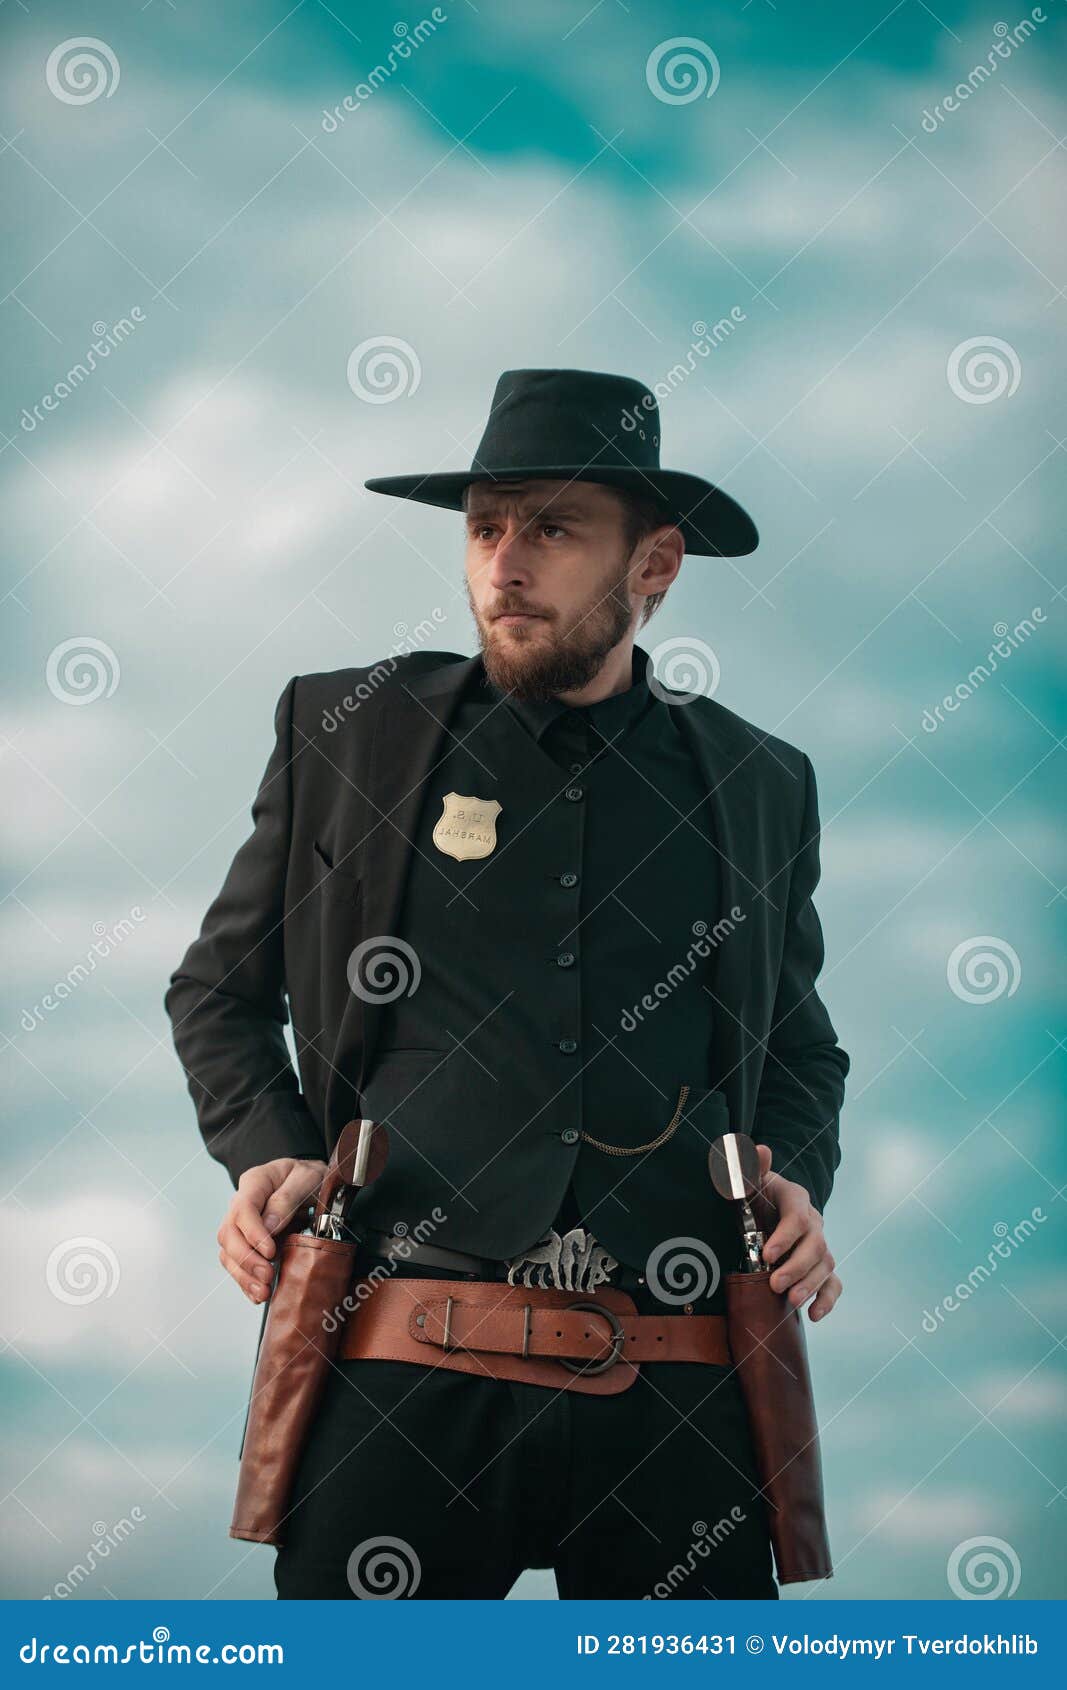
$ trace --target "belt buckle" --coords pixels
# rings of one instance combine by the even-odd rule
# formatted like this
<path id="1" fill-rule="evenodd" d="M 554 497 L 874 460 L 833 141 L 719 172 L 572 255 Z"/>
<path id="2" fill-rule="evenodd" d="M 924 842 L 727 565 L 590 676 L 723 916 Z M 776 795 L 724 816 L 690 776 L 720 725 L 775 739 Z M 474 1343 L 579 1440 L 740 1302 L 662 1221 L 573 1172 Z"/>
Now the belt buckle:
<path id="1" fill-rule="evenodd" d="M 592 1363 L 580 1362 L 562 1357 L 557 1358 L 565 1368 L 576 1374 L 591 1375 L 604 1373 L 614 1366 L 620 1358 L 625 1336 L 619 1319 L 613 1310 L 598 1302 L 581 1300 L 566 1306 L 565 1312 L 592 1312 L 604 1317 L 610 1328 L 612 1349 L 607 1358 L 600 1362 Z"/>

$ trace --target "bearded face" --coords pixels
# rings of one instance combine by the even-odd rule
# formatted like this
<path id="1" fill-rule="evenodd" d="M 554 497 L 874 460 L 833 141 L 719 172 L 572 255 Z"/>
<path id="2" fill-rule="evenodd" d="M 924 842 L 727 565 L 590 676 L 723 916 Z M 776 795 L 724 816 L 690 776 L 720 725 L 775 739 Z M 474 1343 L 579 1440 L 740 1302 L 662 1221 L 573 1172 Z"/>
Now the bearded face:
<path id="1" fill-rule="evenodd" d="M 608 654 L 621 642 L 630 627 L 633 611 L 627 587 L 627 560 L 620 558 L 606 583 L 601 583 L 565 614 L 544 608 L 514 592 L 504 592 L 488 614 L 480 611 L 468 586 L 468 599 L 477 625 L 486 675 L 495 687 L 518 698 L 541 702 L 583 688 L 598 675 Z M 524 620 L 508 621 L 508 615 L 526 615 Z"/>

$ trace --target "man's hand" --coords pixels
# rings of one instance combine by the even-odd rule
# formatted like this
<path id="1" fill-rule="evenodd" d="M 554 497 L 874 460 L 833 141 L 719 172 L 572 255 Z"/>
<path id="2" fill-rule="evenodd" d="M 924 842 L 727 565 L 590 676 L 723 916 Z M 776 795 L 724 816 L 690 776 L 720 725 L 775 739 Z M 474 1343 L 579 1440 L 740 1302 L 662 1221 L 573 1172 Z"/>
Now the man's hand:
<path id="1" fill-rule="evenodd" d="M 834 1271 L 835 1261 L 826 1244 L 821 1213 L 815 1209 L 806 1188 L 771 1171 L 772 1152 L 768 1146 L 758 1145 L 762 1192 L 778 1211 L 778 1222 L 764 1244 L 763 1258 L 768 1268 L 780 1263 L 771 1276 L 770 1285 L 777 1292 L 788 1292 L 790 1303 L 797 1308 L 813 1296 L 808 1312 L 810 1320 L 817 1321 L 832 1310 L 842 1290 L 841 1282 Z"/>
<path id="2" fill-rule="evenodd" d="M 304 1203 L 316 1192 L 327 1170 L 323 1161 L 280 1158 L 244 1172 L 218 1232 L 219 1260 L 252 1303 L 261 1304 L 269 1297 L 274 1272 L 272 1264 L 277 1248 L 275 1237 Z"/>

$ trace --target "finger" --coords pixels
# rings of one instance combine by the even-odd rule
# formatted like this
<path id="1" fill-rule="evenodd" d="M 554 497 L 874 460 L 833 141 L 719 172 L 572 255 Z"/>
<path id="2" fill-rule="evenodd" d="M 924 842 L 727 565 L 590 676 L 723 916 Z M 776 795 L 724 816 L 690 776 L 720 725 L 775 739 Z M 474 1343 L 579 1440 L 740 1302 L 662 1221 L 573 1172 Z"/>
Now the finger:
<path id="1" fill-rule="evenodd" d="M 251 1201 L 259 1212 L 263 1210 L 271 1194 L 282 1181 L 292 1165 L 291 1159 L 259 1165 L 247 1170 L 241 1175 L 237 1184 L 237 1193 Z"/>
<path id="2" fill-rule="evenodd" d="M 764 1262 L 769 1266 L 787 1253 L 810 1228 L 812 1216 L 810 1204 L 791 1206 L 788 1191 L 783 1196 L 779 1222 L 766 1241 L 763 1253 Z"/>
<path id="3" fill-rule="evenodd" d="M 832 1273 L 823 1283 L 808 1310 L 809 1319 L 817 1322 L 831 1312 L 841 1294 L 842 1284 L 837 1275 Z"/>
<path id="4" fill-rule="evenodd" d="M 250 1244 L 235 1224 L 227 1217 L 218 1234 L 221 1255 L 236 1265 L 244 1272 L 266 1284 L 270 1283 L 273 1278 L 274 1269 L 259 1251 Z"/>
<path id="5" fill-rule="evenodd" d="M 269 1232 L 276 1232 L 289 1222 L 299 1207 L 306 1202 L 322 1183 L 323 1173 L 321 1166 L 313 1164 L 297 1164 L 270 1198 L 263 1214 L 263 1223 Z"/>
<path id="6" fill-rule="evenodd" d="M 799 1276 L 791 1286 L 788 1295 L 792 1306 L 799 1307 L 816 1292 L 828 1276 L 832 1268 L 833 1258 L 824 1253 L 819 1261 Z"/>
<path id="7" fill-rule="evenodd" d="M 243 1269 L 241 1263 L 220 1250 L 219 1257 L 221 1263 L 248 1299 L 259 1306 L 268 1300 L 270 1293 L 270 1285 L 262 1282 Z"/>
<path id="8" fill-rule="evenodd" d="M 818 1263 L 804 1276 L 805 1282 L 813 1292 L 818 1291 L 833 1272 L 835 1265 L 835 1259 L 830 1252 L 825 1251 Z"/>
<path id="9" fill-rule="evenodd" d="M 239 1190 L 231 1203 L 227 1218 L 231 1226 L 237 1229 L 247 1246 L 269 1258 L 275 1254 L 276 1245 L 263 1220 L 261 1203 L 254 1197 Z"/>
<path id="10" fill-rule="evenodd" d="M 760 1166 L 760 1175 L 761 1179 L 765 1178 L 771 1171 L 773 1156 L 772 1150 L 766 1145 L 756 1145 Z"/>
<path id="11" fill-rule="evenodd" d="M 820 1228 L 815 1228 L 804 1235 L 786 1257 L 774 1270 L 771 1280 L 772 1290 L 783 1291 L 807 1277 L 818 1265 L 826 1254 L 825 1239 Z"/>
<path id="12" fill-rule="evenodd" d="M 269 1233 L 263 1224 L 262 1216 L 272 1194 L 283 1181 L 293 1163 L 286 1159 L 250 1168 L 239 1179 L 236 1193 L 230 1204 L 230 1218 L 235 1220 L 252 1245 L 269 1255 L 273 1251 L 264 1247 L 271 1242 Z"/>

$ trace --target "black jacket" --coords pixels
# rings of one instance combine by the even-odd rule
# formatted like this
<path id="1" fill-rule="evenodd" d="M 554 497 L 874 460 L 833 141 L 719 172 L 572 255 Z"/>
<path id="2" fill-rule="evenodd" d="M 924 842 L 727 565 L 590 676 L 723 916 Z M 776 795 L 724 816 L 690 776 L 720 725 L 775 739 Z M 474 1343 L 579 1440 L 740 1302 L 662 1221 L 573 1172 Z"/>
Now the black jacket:
<path id="1" fill-rule="evenodd" d="M 447 652 L 420 652 L 362 668 L 296 677 L 285 687 L 275 714 L 276 743 L 253 807 L 254 827 L 169 985 L 166 1006 L 207 1147 L 237 1182 L 243 1170 L 280 1156 L 324 1157 L 359 1106 L 380 1031 L 382 1008 L 349 990 L 345 964 L 361 936 L 395 933 L 422 787 L 443 751 L 449 717 L 478 659 Z M 712 699 L 699 698 L 676 713 L 705 780 L 721 857 L 721 909 L 742 908 L 744 917 L 718 954 L 711 1042 L 731 1127 L 773 1147 L 775 1170 L 805 1185 L 822 1210 L 839 1160 L 838 1120 L 849 1062 L 814 986 L 823 962 L 822 932 L 811 898 L 819 878 L 819 826 L 814 775 L 807 755 L 751 725 Z M 282 1031 L 291 1013 L 299 1065 L 298 1080 Z"/>

